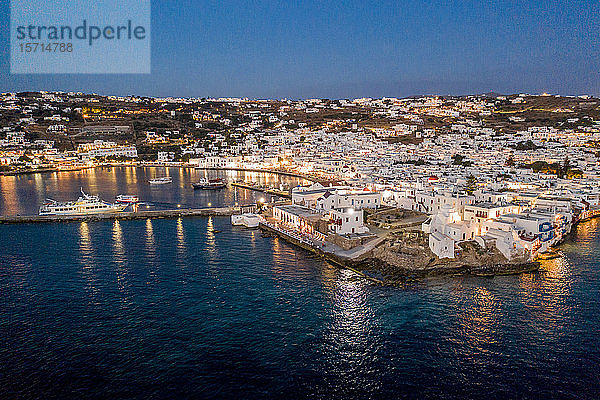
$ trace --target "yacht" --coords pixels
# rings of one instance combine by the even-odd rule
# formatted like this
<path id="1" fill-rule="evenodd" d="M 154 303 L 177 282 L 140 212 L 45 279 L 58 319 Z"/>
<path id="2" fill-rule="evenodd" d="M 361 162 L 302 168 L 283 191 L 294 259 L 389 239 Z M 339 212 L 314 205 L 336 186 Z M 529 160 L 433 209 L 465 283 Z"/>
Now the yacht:
<path id="1" fill-rule="evenodd" d="M 79 215 L 94 214 L 110 212 L 119 212 L 124 210 L 128 206 L 125 204 L 115 204 L 103 201 L 97 196 L 87 195 L 81 188 L 81 195 L 77 201 L 67 202 L 60 202 L 50 199 L 39 208 L 39 215 Z"/>
<path id="2" fill-rule="evenodd" d="M 172 183 L 172 178 L 168 176 L 164 176 L 166 177 L 161 177 L 150 179 L 149 182 L 151 184 L 167 184 Z"/>
<path id="3" fill-rule="evenodd" d="M 134 204 L 139 202 L 139 197 L 134 195 L 128 195 L 122 194 L 117 196 L 116 197 L 116 201 L 117 203 Z"/>
<path id="4" fill-rule="evenodd" d="M 231 215 L 231 224 L 235 226 L 244 226 L 248 228 L 254 228 L 258 227 L 262 218 L 260 215 L 252 213 L 246 213 L 239 215 Z"/>
<path id="5" fill-rule="evenodd" d="M 192 183 L 193 188 L 196 189 L 208 190 L 213 189 L 221 189 L 226 187 L 226 183 L 221 179 L 208 179 L 204 178 L 199 181 L 200 182 L 194 183 Z"/>

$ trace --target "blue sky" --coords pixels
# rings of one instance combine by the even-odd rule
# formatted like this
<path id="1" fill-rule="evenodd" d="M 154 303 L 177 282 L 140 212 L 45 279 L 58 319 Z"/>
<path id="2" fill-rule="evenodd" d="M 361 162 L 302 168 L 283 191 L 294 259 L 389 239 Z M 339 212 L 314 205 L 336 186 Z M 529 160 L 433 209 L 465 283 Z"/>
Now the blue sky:
<path id="1" fill-rule="evenodd" d="M 152 1 L 152 73 L 148 75 L 83 75 L 69 74 L 47 75 L 11 75 L 9 65 L 9 5 L 7 0 L 0 1 L 0 91 L 49 90 L 77 90 L 107 94 L 133 94 L 155 96 L 235 96 L 255 98 L 339 98 L 395 96 L 399 97 L 421 94 L 466 94 L 487 92 L 514 93 L 519 92 L 600 95 L 600 2 L 594 1 L 385 1 L 188 1 Z"/>

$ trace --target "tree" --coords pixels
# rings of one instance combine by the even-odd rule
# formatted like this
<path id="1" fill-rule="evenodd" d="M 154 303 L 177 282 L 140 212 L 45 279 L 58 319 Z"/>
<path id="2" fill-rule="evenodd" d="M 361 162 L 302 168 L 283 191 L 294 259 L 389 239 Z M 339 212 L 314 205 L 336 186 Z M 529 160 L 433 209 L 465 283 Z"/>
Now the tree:
<path id="1" fill-rule="evenodd" d="M 568 176 L 569 172 L 571 168 L 570 161 L 568 157 L 567 155 L 564 160 L 563 165 L 559 174 L 559 177 L 563 177 Z"/>
<path id="2" fill-rule="evenodd" d="M 25 155 L 20 156 L 18 159 L 18 161 L 25 163 L 31 162 L 32 160 L 31 158 L 24 154 Z"/>
<path id="3" fill-rule="evenodd" d="M 459 154 L 456 154 L 452 156 L 454 166 L 455 165 L 461 165 L 463 162 L 464 158 L 465 157 Z"/>
<path id="4" fill-rule="evenodd" d="M 471 175 L 467 178 L 467 181 L 465 185 L 465 191 L 471 196 L 476 189 L 477 187 L 477 180 L 475 176 Z"/>
<path id="5" fill-rule="evenodd" d="M 506 166 L 513 167 L 515 165 L 515 161 L 513 156 L 511 155 L 510 155 L 506 162 Z"/>

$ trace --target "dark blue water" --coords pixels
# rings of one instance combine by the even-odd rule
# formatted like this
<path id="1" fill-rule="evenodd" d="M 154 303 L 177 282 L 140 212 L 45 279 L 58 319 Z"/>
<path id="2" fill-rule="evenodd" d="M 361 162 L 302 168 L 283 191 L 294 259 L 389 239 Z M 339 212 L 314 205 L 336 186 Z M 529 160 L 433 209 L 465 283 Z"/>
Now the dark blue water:
<path id="1" fill-rule="evenodd" d="M 539 273 L 508 277 L 435 279 L 398 287 L 380 287 L 330 265 L 303 250 L 260 233 L 231 227 L 227 218 L 193 218 L 187 219 L 0 226 L 0 398 L 80 399 L 325 398 L 343 399 L 452 398 L 594 399 L 600 396 L 599 288 L 600 220 L 581 225 L 573 242 L 564 247 L 565 258 L 547 262 Z"/>

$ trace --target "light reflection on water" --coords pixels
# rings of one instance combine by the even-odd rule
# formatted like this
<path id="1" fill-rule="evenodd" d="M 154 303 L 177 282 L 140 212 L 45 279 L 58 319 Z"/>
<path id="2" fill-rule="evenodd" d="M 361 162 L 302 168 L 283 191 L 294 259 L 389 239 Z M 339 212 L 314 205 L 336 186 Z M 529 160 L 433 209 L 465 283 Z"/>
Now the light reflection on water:
<path id="1" fill-rule="evenodd" d="M 177 232 L 176 230 L 177 246 L 177 255 L 179 263 L 183 264 L 185 260 L 186 254 L 187 252 L 186 247 L 185 236 L 182 218 L 178 218 L 176 222 L 176 226 Z"/>
<path id="2" fill-rule="evenodd" d="M 120 222 L 116 219 L 113 223 L 113 229 L 112 233 L 113 243 L 113 260 L 116 265 L 116 269 L 117 283 L 118 287 L 121 292 L 125 292 L 127 283 L 126 284 L 127 267 L 128 263 L 125 254 L 125 247 L 123 241 L 123 234 Z"/>
<path id="3" fill-rule="evenodd" d="M 218 256 L 217 248 L 217 244 L 214 224 L 213 223 L 213 217 L 211 216 L 207 218 L 206 231 L 206 250 L 210 256 L 211 260 L 216 260 Z"/>
<path id="4" fill-rule="evenodd" d="M 147 266 L 149 269 L 150 275 L 154 280 L 158 279 L 157 270 L 158 270 L 157 249 L 154 233 L 153 227 L 153 223 L 151 219 L 146 219 L 145 226 L 146 236 L 145 234 L 146 239 L 145 242 Z M 150 281 L 147 281 L 147 285 L 151 283 Z"/>
<path id="5" fill-rule="evenodd" d="M 82 274 L 87 283 L 87 287 L 90 295 L 90 302 L 99 294 L 99 290 L 97 282 L 96 269 L 97 266 L 94 257 L 94 249 L 92 245 L 88 222 L 81 222 L 79 225 L 79 257 L 82 269 Z"/>
<path id="6" fill-rule="evenodd" d="M 307 181 L 296 178 L 265 173 L 234 171 L 209 171 L 175 167 L 106 167 L 73 171 L 65 171 L 14 176 L 0 176 L 0 215 L 36 215 L 40 206 L 48 197 L 61 202 L 75 200 L 80 194 L 80 188 L 89 193 L 98 195 L 104 200 L 112 202 L 118 194 L 129 194 L 138 195 L 141 201 L 155 203 L 164 208 L 174 208 L 178 203 L 185 207 L 207 207 L 209 203 L 214 207 L 227 206 L 238 204 L 252 204 L 263 195 L 253 191 L 230 186 L 221 190 L 193 190 L 191 184 L 198 181 L 201 177 L 212 178 L 218 177 L 230 182 L 241 180 L 275 186 L 283 183 L 291 187 Z M 166 185 L 150 185 L 147 180 L 161 176 L 171 176 L 174 183 Z"/>
<path id="7" fill-rule="evenodd" d="M 76 392 L 87 398 L 132 398 L 132 388 L 142 391 L 140 398 L 168 397 L 167 389 L 178 388 L 182 397 L 222 398 L 277 397 L 342 398 L 456 397 L 469 398 L 539 398 L 562 397 L 573 398 L 598 385 L 597 366 L 600 359 L 598 332 L 598 267 L 600 234 L 597 222 L 581 225 L 574 239 L 563 246 L 564 258 L 546 261 L 539 273 L 490 278 L 455 278 L 426 280 L 397 287 L 382 287 L 356 277 L 355 273 L 327 264 L 314 255 L 277 238 L 264 236 L 260 231 L 231 227 L 229 218 L 214 217 L 33 225 L 0 225 L 0 293 L 0 332 L 7 345 L 0 347 L 0 395 L 14 387 L 45 398 L 49 389 L 59 399 Z M 39 382 L 52 382 L 53 390 Z M 39 239 L 60 238 L 58 243 Z M 94 380 L 85 378 L 93 371 Z"/>

